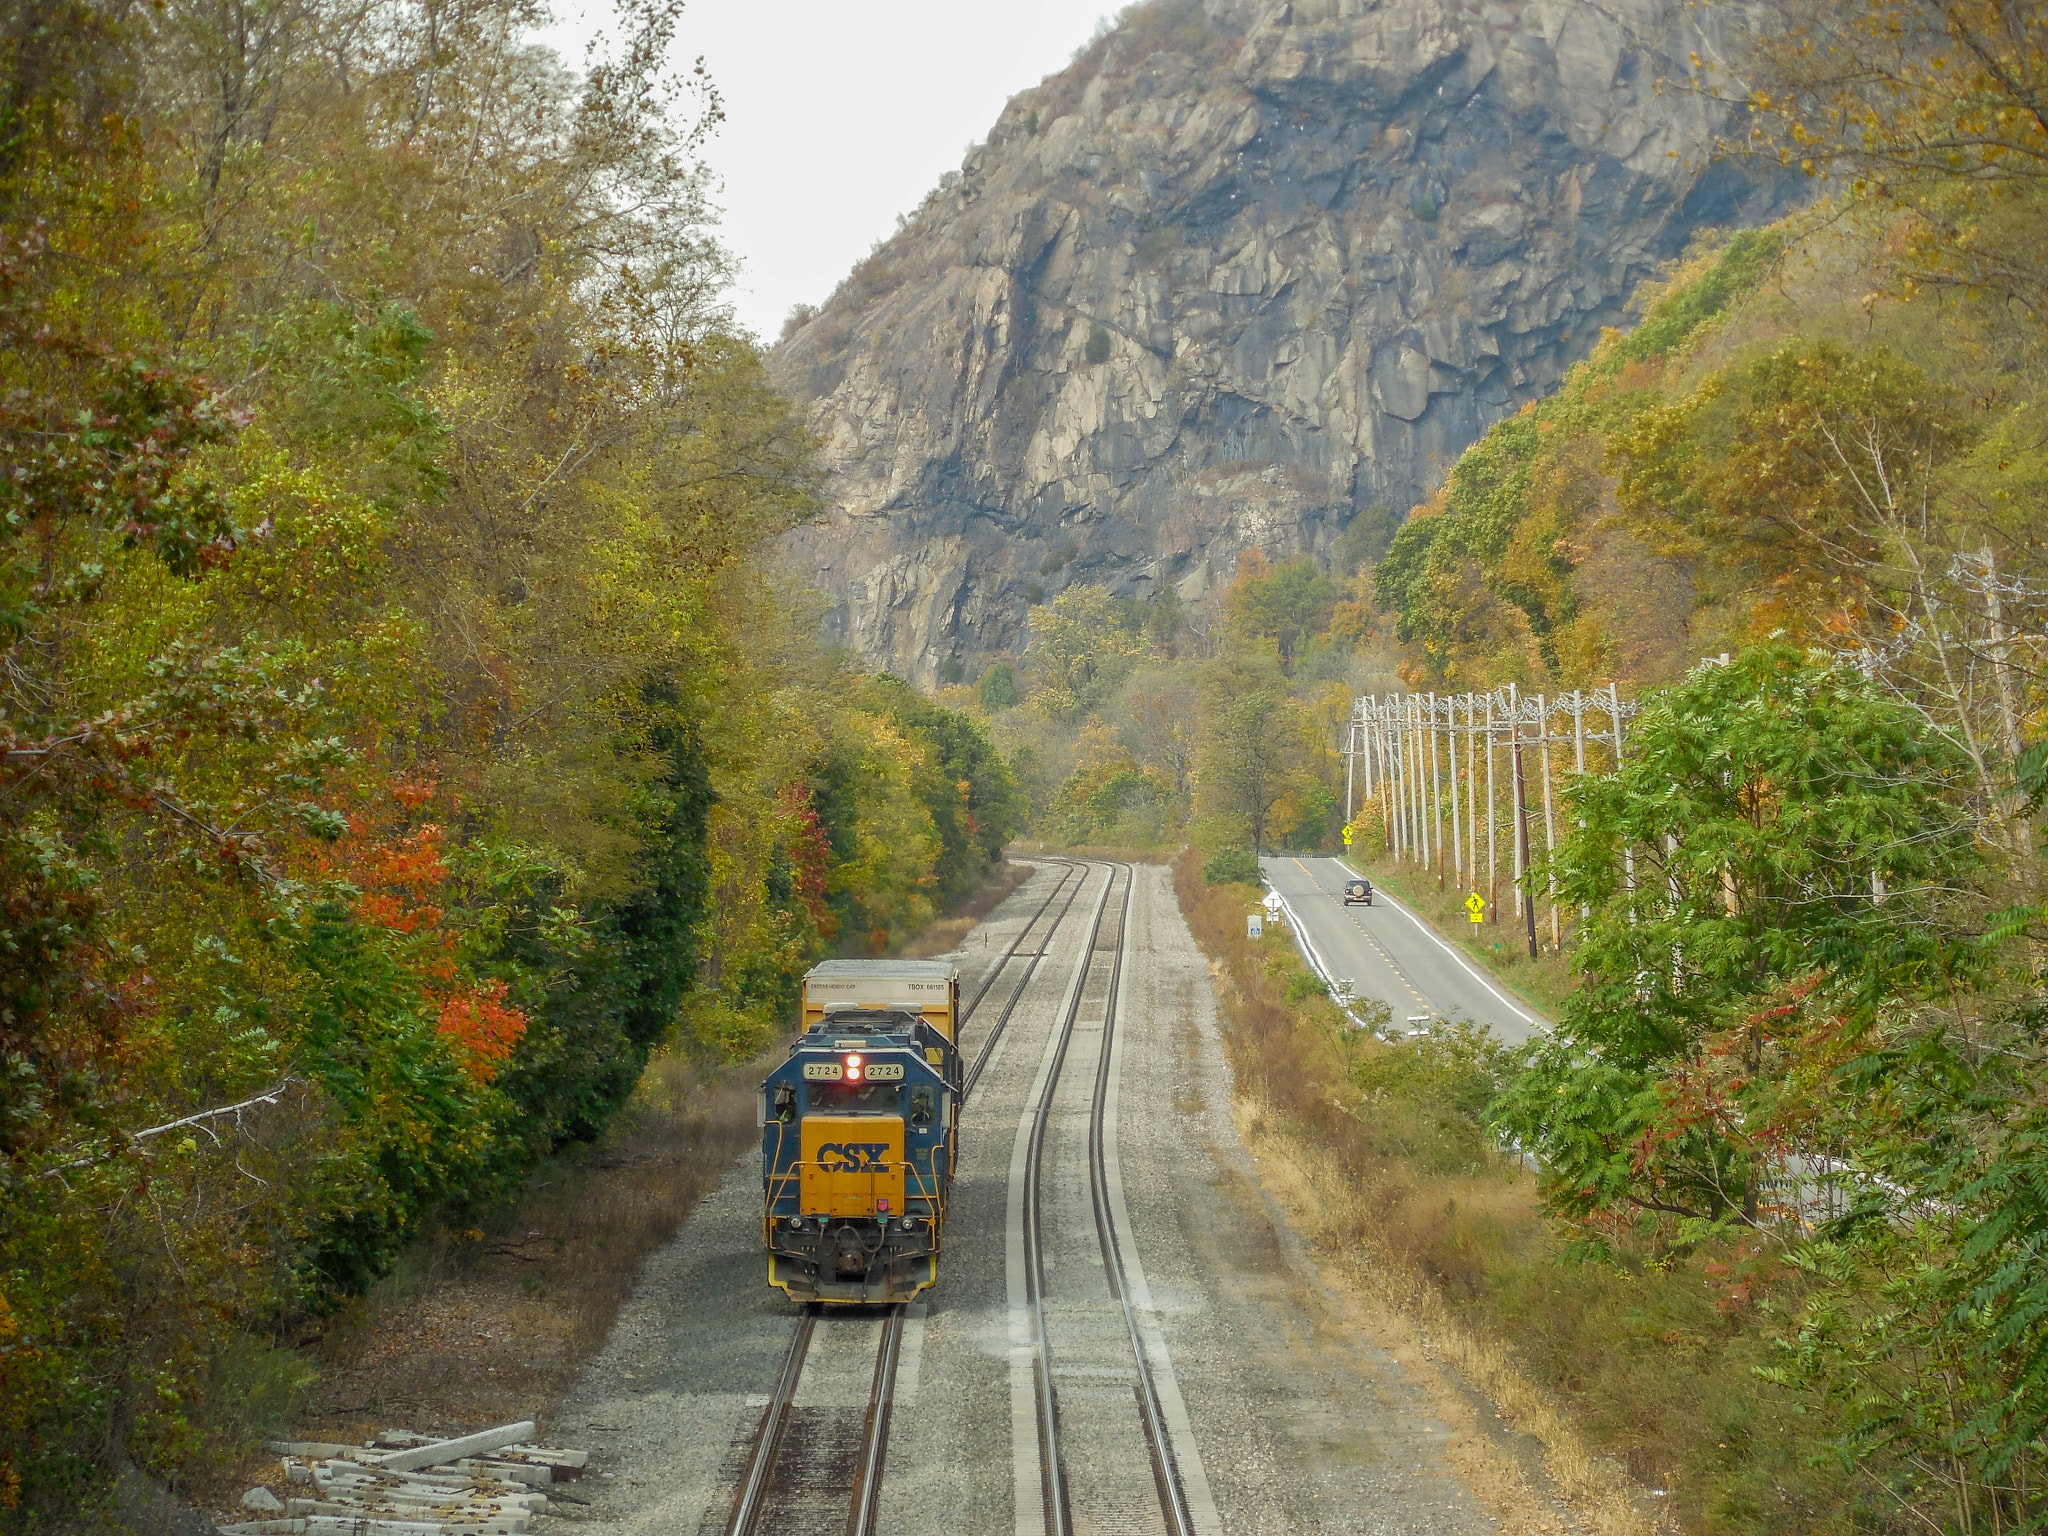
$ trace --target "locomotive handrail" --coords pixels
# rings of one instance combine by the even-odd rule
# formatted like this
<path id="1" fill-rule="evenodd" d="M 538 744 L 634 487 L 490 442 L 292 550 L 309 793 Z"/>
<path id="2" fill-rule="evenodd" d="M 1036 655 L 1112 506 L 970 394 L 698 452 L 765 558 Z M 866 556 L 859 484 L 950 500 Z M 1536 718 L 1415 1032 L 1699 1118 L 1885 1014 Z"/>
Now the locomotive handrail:
<path id="1" fill-rule="evenodd" d="M 907 1187 L 906 1202 L 912 1198 L 925 1200 L 932 1207 L 934 1220 L 943 1223 L 946 1203 L 939 1174 L 935 1171 L 927 1175 L 908 1159 L 883 1163 L 877 1168 L 857 1170 L 863 1173 L 884 1173 L 902 1170 Z M 822 1173 L 834 1173 L 850 1171 L 837 1168 L 827 1168 L 822 1162 L 814 1160 L 807 1162 L 800 1159 L 789 1163 L 786 1171 L 768 1175 L 764 1181 L 765 1193 L 763 1216 L 765 1232 L 774 1223 L 774 1205 L 787 1191 L 792 1181 L 798 1180 L 806 1169 L 815 1169 Z M 778 1132 L 777 1149 L 779 1154 L 782 1135 Z"/>

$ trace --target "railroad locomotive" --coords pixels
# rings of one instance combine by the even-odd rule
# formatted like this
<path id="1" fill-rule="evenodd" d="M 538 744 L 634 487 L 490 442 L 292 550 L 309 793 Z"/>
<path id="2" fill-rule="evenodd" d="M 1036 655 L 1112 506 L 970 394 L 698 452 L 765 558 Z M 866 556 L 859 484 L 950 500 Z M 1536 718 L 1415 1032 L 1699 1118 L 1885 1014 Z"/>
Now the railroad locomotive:
<path id="1" fill-rule="evenodd" d="M 761 1087 L 759 1106 L 763 1162 L 763 1235 L 770 1284 L 798 1300 L 845 1304 L 905 1302 L 934 1283 L 955 1161 L 963 1068 L 957 1040 L 959 985 L 957 967 L 933 961 L 827 961 L 803 978 L 803 1032 Z"/>

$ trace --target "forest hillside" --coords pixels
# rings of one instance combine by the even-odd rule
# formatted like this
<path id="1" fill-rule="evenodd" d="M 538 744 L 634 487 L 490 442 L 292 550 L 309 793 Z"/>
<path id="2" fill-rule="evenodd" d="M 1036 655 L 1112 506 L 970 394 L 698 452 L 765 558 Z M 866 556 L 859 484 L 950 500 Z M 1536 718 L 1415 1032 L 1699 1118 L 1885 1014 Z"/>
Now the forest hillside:
<path id="1" fill-rule="evenodd" d="M 125 1464 L 180 1484 L 244 1453 L 302 1374 L 290 1345 L 362 1291 L 430 1224 L 490 1206 L 541 1153 L 602 1131 L 656 1046 L 714 1061 L 750 1057 L 782 1030 L 796 977 L 815 956 L 886 949 L 980 880 L 1014 826 L 1009 775 L 976 724 L 819 649 L 812 607 L 766 564 L 770 544 L 816 512 L 811 443 L 718 303 L 728 270 L 710 231 L 695 150 L 719 109 L 702 77 L 667 75 L 674 8 L 633 8 L 616 60 L 580 75 L 522 40 L 536 13 L 523 3 L 227 5 L 17 0 L 0 7 L 0 1014 L 0 1529 L 83 1523 Z"/>

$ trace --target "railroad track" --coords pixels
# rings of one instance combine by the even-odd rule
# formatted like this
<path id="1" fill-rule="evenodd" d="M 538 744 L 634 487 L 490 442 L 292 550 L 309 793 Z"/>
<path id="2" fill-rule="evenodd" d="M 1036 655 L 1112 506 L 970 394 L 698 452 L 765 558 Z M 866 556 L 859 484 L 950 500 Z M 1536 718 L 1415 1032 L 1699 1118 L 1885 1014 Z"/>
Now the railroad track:
<path id="1" fill-rule="evenodd" d="M 1107 1107 L 1116 1059 L 1116 1026 L 1134 878 L 1131 866 L 1110 866 L 1108 883 L 1059 1020 L 1050 1069 L 1042 1073 L 1024 1152 L 1022 1224 L 1025 1290 L 1032 1335 L 1032 1372 L 1038 1434 L 1039 1494 L 1047 1536 L 1070 1536 L 1073 1526 L 1072 1502 L 1061 1436 L 1061 1418 L 1045 1312 L 1045 1272 L 1042 1169 L 1048 1128 L 1093 969 L 1108 955 L 1100 1041 L 1088 1102 L 1088 1158 L 1091 1205 L 1106 1283 L 1119 1309 L 1134 1376 L 1134 1394 L 1162 1520 L 1168 1536 L 1204 1536 L 1215 1529 L 1213 1506 L 1197 1458 L 1193 1467 L 1199 1496 L 1191 1501 L 1151 1355 L 1141 1329 L 1125 1258 L 1127 1238 L 1119 1231 L 1120 1190 L 1113 1187 L 1105 1132 L 1111 1121 Z M 1103 940 L 1113 920 L 1115 943 L 1106 947 Z M 1121 872 L 1122 899 L 1111 902 Z M 1196 1506 L 1207 1518 L 1197 1522 Z"/>
<path id="2" fill-rule="evenodd" d="M 1039 963 L 1049 954 L 1052 935 L 1057 932 L 1086 881 L 1087 865 L 1061 860 L 1063 868 L 1060 880 L 984 982 L 962 1023 L 961 1033 L 964 1041 L 965 1026 L 1004 966 L 1018 951 L 1022 941 L 1065 888 L 1066 900 L 1052 924 L 1038 939 L 1038 947 L 1026 956 L 1033 962 L 1019 977 L 987 1033 L 964 1080 L 962 1095 L 963 1106 L 974 1090 L 1023 993 L 1038 971 Z M 1071 874 L 1071 889 L 1066 887 Z"/>
<path id="3" fill-rule="evenodd" d="M 806 1477 L 792 1476 L 787 1457 L 798 1390 L 820 1325 L 829 1331 L 858 1325 L 874 1316 L 870 1309 L 829 1317 L 812 1304 L 798 1318 L 777 1384 L 753 1437 L 726 1529 L 728 1536 L 742 1536 L 788 1528 L 788 1517 L 780 1512 L 793 1501 L 813 1506 L 846 1489 L 848 1536 L 873 1536 L 906 1308 L 898 1304 L 884 1310 L 867 1405 L 856 1447 L 822 1436 L 827 1443 L 805 1446 L 806 1459 L 822 1465 L 806 1468 Z M 962 1033 L 1013 958 L 1029 959 L 984 1041 L 963 1089 L 963 1101 L 980 1075 L 1018 1002 L 1049 950 L 1051 942 L 1086 881 L 1087 865 L 1054 859 L 1063 866 L 1059 880 L 996 961 L 962 1014 Z M 1064 891 L 1067 900 L 1028 952 L 1022 946 Z"/>
<path id="4" fill-rule="evenodd" d="M 1073 1040 L 1099 966 L 1105 969 L 1100 1042 L 1088 1091 L 1087 1160 L 1095 1234 L 1133 1375 L 1135 1407 L 1151 1467 L 1153 1488 L 1166 1536 L 1213 1536 L 1218 1529 L 1213 1503 L 1190 1439 L 1185 1466 L 1175 1438 L 1189 1434 L 1176 1387 L 1162 1388 L 1147 1339 L 1133 1276 L 1111 1141 L 1119 1008 L 1134 875 L 1129 865 L 1071 863 L 983 980 L 963 1017 L 963 1031 L 1014 959 L 1028 959 L 982 1043 L 965 1087 L 972 1090 L 1020 999 L 1036 976 L 1095 868 L 1107 874 L 1056 1020 L 1051 1057 L 1025 1110 L 1029 1129 L 1012 1164 L 1012 1183 L 1021 1183 L 1025 1302 L 1030 1325 L 1031 1385 L 1037 1428 L 1038 1500 L 1046 1536 L 1072 1536 L 1073 1517 L 1046 1305 L 1043 1176 L 1046 1140 Z M 883 1310 L 864 1415 L 856 1437 L 815 1430 L 806 1444 L 793 1431 L 798 1391 L 820 1332 L 838 1347 L 851 1332 L 874 1320 L 874 1311 L 824 1313 L 812 1305 L 798 1318 L 780 1376 L 753 1438 L 726 1531 L 731 1536 L 799 1528 L 824 1529 L 843 1507 L 847 1536 L 873 1536 L 887 1449 L 891 1405 L 907 1310 L 900 1304 Z M 852 1428 L 851 1407 L 836 1415 L 842 1428 Z M 839 1375 L 845 1377 L 852 1355 L 842 1348 Z M 1020 1486 L 1019 1528 L 1027 1516 Z M 1050 926 L 1039 926 L 1057 902 Z"/>

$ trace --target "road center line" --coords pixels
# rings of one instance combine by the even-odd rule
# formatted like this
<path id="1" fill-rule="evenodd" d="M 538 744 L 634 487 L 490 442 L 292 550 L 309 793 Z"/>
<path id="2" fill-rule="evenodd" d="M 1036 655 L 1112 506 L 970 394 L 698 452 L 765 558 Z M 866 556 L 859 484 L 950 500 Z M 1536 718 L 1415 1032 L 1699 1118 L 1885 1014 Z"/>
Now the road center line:
<path id="1" fill-rule="evenodd" d="M 1401 901 L 1385 891 L 1384 886 L 1375 886 L 1375 894 L 1383 896 L 1400 912 L 1410 920 L 1425 937 L 1442 949 L 1476 981 L 1520 1019 L 1533 1026 L 1547 1028 L 1545 1022 L 1521 1008 Z M 1365 878 L 1342 859 L 1334 859 L 1335 863 L 1353 878 Z"/>
<path id="2" fill-rule="evenodd" d="M 1448 1017 L 1445 1011 L 1422 992 L 1407 973 L 1369 931 L 1347 910 L 1354 927 L 1366 940 L 1393 974 L 1396 981 L 1407 989 L 1416 1002 L 1438 1017 Z M 1291 906 L 1275 886 L 1274 893 L 1280 901 L 1290 923 L 1311 951 L 1311 959 L 1334 990 L 1336 978 L 1333 970 L 1323 964 L 1320 952 L 1308 936 L 1306 925 L 1297 920 Z M 1328 895 L 1307 865 L 1299 857 L 1291 859 L 1310 881 L 1318 895 Z M 1352 1013 L 1354 1023 L 1363 1023 Z"/>

